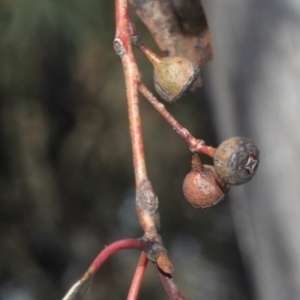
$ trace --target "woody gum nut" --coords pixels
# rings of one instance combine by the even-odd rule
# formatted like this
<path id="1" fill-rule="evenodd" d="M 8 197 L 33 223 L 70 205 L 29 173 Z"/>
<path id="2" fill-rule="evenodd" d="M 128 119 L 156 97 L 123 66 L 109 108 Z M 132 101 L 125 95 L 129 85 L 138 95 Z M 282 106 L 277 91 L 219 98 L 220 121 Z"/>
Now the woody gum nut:
<path id="1" fill-rule="evenodd" d="M 159 95 L 166 101 L 170 103 L 176 102 L 191 86 L 196 79 L 199 73 L 199 69 L 195 63 L 188 59 L 183 57 L 166 57 L 162 59 L 160 63 L 154 66 L 154 80 L 155 88 Z"/>
<path id="2" fill-rule="evenodd" d="M 216 150 L 214 158 L 214 163 L 215 169 L 217 173 L 223 180 L 229 184 L 234 185 L 240 185 L 247 182 L 254 176 L 256 171 L 259 164 L 259 150 L 257 147 L 250 139 L 242 137 L 233 137 L 224 141 L 220 145 Z"/>
<path id="3" fill-rule="evenodd" d="M 194 208 L 202 208 L 209 207 L 213 205 L 218 203 L 224 196 L 224 192 L 227 192 L 228 188 L 224 191 L 222 189 L 215 179 L 215 174 L 214 167 L 206 165 L 203 165 L 201 170 L 199 171 L 192 170 L 185 178 L 183 184 L 183 192 L 186 199 Z"/>

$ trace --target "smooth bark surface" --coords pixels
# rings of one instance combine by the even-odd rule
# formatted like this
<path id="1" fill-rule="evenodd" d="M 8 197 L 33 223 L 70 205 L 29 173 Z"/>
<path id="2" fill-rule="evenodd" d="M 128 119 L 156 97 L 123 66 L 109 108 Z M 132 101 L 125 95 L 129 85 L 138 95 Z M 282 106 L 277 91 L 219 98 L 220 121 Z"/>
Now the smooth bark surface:
<path id="1" fill-rule="evenodd" d="M 215 1 L 203 1 L 203 3 L 212 33 L 214 45 L 214 61 L 208 67 L 211 94 L 214 102 L 215 118 L 220 140 L 236 135 L 246 136 L 254 140 L 261 150 L 261 163 L 256 176 L 250 183 L 240 187 L 231 189 L 231 202 L 240 243 L 248 269 L 251 274 L 256 293 L 256 299 L 265 300 L 300 299 L 300 241 L 299 162 L 300 138 L 298 133 L 300 104 L 300 30 L 300 3 L 296 1 L 260 1 L 256 0 L 240 1 Z"/>

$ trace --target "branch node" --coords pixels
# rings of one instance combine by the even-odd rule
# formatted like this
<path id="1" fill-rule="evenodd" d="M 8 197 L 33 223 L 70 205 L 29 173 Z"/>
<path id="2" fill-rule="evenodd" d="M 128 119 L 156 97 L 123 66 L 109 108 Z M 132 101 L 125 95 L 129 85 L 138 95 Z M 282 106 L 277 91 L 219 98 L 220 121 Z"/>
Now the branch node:
<path id="1" fill-rule="evenodd" d="M 125 54 L 126 53 L 125 48 L 122 41 L 120 40 L 122 39 L 116 38 L 115 39 L 113 42 L 113 46 L 116 53 L 121 59 Z"/>
<path id="2" fill-rule="evenodd" d="M 136 201 L 137 206 L 146 214 L 151 216 L 157 211 L 158 207 L 158 199 L 152 187 L 151 183 L 148 179 L 144 179 L 146 180 L 143 180 L 139 187 L 137 188 Z"/>
<path id="3" fill-rule="evenodd" d="M 158 233 L 154 239 L 155 241 L 152 247 L 147 251 L 145 251 L 148 259 L 149 260 L 157 264 L 158 268 L 164 272 L 166 274 L 170 274 L 174 272 L 174 268 L 172 264 L 167 255 L 167 252 L 165 248 L 162 244 L 162 242 L 160 236 L 159 237 Z M 146 241 L 152 240 L 153 242 L 153 238 L 149 238 L 145 236 L 142 238 Z"/>
<path id="4" fill-rule="evenodd" d="M 134 35 L 136 36 L 131 36 L 131 42 L 133 46 L 137 46 L 141 44 L 142 43 L 142 39 L 140 35 Z"/>

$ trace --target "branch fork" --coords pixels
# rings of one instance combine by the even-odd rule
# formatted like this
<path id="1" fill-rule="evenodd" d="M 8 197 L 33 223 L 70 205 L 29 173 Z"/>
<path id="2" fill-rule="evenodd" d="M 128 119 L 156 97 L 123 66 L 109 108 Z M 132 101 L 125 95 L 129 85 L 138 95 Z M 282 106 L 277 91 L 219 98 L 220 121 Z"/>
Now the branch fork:
<path id="1" fill-rule="evenodd" d="M 213 157 L 216 149 L 206 146 L 203 140 L 194 138 L 187 129 L 182 126 L 166 109 L 164 105 L 148 90 L 141 80 L 141 76 L 132 49 L 132 45 L 139 47 L 145 53 L 148 51 L 129 16 L 127 0 L 115 0 L 116 12 L 116 33 L 113 45 L 115 51 L 122 63 L 125 80 L 129 119 L 136 187 L 136 208 L 140 224 L 144 232 L 144 236 L 139 239 L 128 239 L 119 241 L 112 244 L 101 251 L 82 278 L 76 283 L 72 287 L 63 300 L 79 300 L 83 298 L 91 283 L 93 276 L 107 258 L 116 252 L 125 249 L 138 249 L 142 252 L 128 295 L 127 300 L 136 300 L 146 268 L 148 260 L 156 263 L 160 279 L 171 300 L 183 300 L 185 299 L 179 291 L 171 276 L 174 270 L 172 263 L 168 257 L 167 252 L 158 233 L 160 226 L 160 218 L 158 210 L 158 199 L 147 176 L 139 105 L 138 93 L 142 94 L 172 127 L 175 131 L 187 144 L 191 152 L 203 153 Z"/>

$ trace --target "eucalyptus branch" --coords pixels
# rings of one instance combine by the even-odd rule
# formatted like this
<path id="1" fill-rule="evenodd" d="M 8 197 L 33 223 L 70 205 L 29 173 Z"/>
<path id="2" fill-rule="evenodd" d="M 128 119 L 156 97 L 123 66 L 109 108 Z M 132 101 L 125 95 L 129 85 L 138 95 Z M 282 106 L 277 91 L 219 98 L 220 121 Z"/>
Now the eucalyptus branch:
<path id="1" fill-rule="evenodd" d="M 196 152 L 208 155 L 214 157 L 215 152 L 215 148 L 205 145 L 204 141 L 200 139 L 197 139 L 191 135 L 189 131 L 185 128 L 168 112 L 163 104 L 157 100 L 157 99 L 148 89 L 141 81 L 138 86 L 138 88 L 141 93 L 153 106 L 165 119 L 172 127 L 179 136 L 188 144 L 189 148 L 192 152 Z"/>
<path id="2" fill-rule="evenodd" d="M 150 252 L 154 245 L 153 241 L 145 239 L 124 239 L 111 244 L 102 250 L 92 263 L 85 274 L 83 275 L 81 279 L 74 284 L 62 300 L 80 300 L 84 299 L 84 297 L 92 281 L 93 277 L 97 271 L 101 266 L 110 256 L 119 251 L 127 249 L 134 249 L 146 252 Z"/>
<path id="3" fill-rule="evenodd" d="M 131 43 L 131 39 L 129 27 L 132 28 L 132 22 L 130 21 L 127 4 L 127 0 L 116 0 L 116 34 L 114 42 L 114 48 L 117 54 L 121 59 L 125 78 L 130 128 L 133 156 L 133 160 L 135 173 L 136 189 L 136 203 L 137 211 L 140 223 L 145 233 L 145 237 L 161 243 L 161 238 L 157 232 L 159 228 L 158 198 L 156 196 L 151 185 L 151 183 L 147 177 L 141 125 L 141 121 L 139 109 L 138 90 L 138 85 L 140 82 L 140 74 L 132 50 Z M 173 267 L 162 245 L 161 248 L 154 256 L 157 263 L 161 269 L 168 273 L 173 272 Z"/>
<path id="4" fill-rule="evenodd" d="M 148 89 L 142 81 L 140 72 L 132 50 L 132 44 L 138 47 L 153 65 L 154 71 L 154 83 L 156 91 L 166 101 L 170 103 L 175 102 L 189 90 L 199 77 L 199 64 L 190 58 L 178 56 L 160 57 L 147 48 L 138 34 L 136 28 L 129 15 L 127 0 L 115 0 L 116 32 L 113 46 L 122 63 L 125 80 L 130 132 L 136 188 L 136 197 L 135 201 L 137 213 L 144 235 L 142 239 L 126 239 L 113 243 L 101 251 L 82 278 L 73 285 L 63 300 L 81 300 L 86 293 L 94 275 L 108 257 L 121 250 L 128 249 L 137 249 L 142 251 L 126 300 L 136 300 L 143 280 L 148 261 L 156 263 L 159 276 L 164 287 L 171 300 L 186 300 L 180 292 L 171 275 L 174 269 L 165 249 L 158 231 L 160 227 L 160 217 L 158 209 L 158 198 L 147 175 L 138 95 L 141 93 L 170 125 L 177 134 L 185 141 L 193 155 L 192 162 L 192 169 L 185 179 L 183 185 L 183 193 L 187 201 L 195 208 L 204 208 L 215 204 L 220 201 L 229 190 L 229 185 L 238 185 L 249 181 L 255 174 L 259 161 L 259 150 L 251 140 L 240 137 L 234 137 L 224 141 L 218 148 L 207 146 L 203 140 L 197 139 L 170 114 L 165 107 Z M 214 159 L 214 166 L 202 165 L 197 153 L 206 154 Z"/>
<path id="5" fill-rule="evenodd" d="M 145 253 L 143 252 L 140 257 L 134 276 L 132 281 L 130 289 L 128 293 L 127 300 L 136 300 L 141 287 L 142 281 L 143 280 L 146 269 L 148 263 L 148 259 Z"/>
<path id="6" fill-rule="evenodd" d="M 186 300 L 186 299 L 180 292 L 177 285 L 175 283 L 171 276 L 171 275 L 163 273 L 161 270 L 158 270 L 158 273 L 162 283 L 167 293 L 172 300 Z"/>

